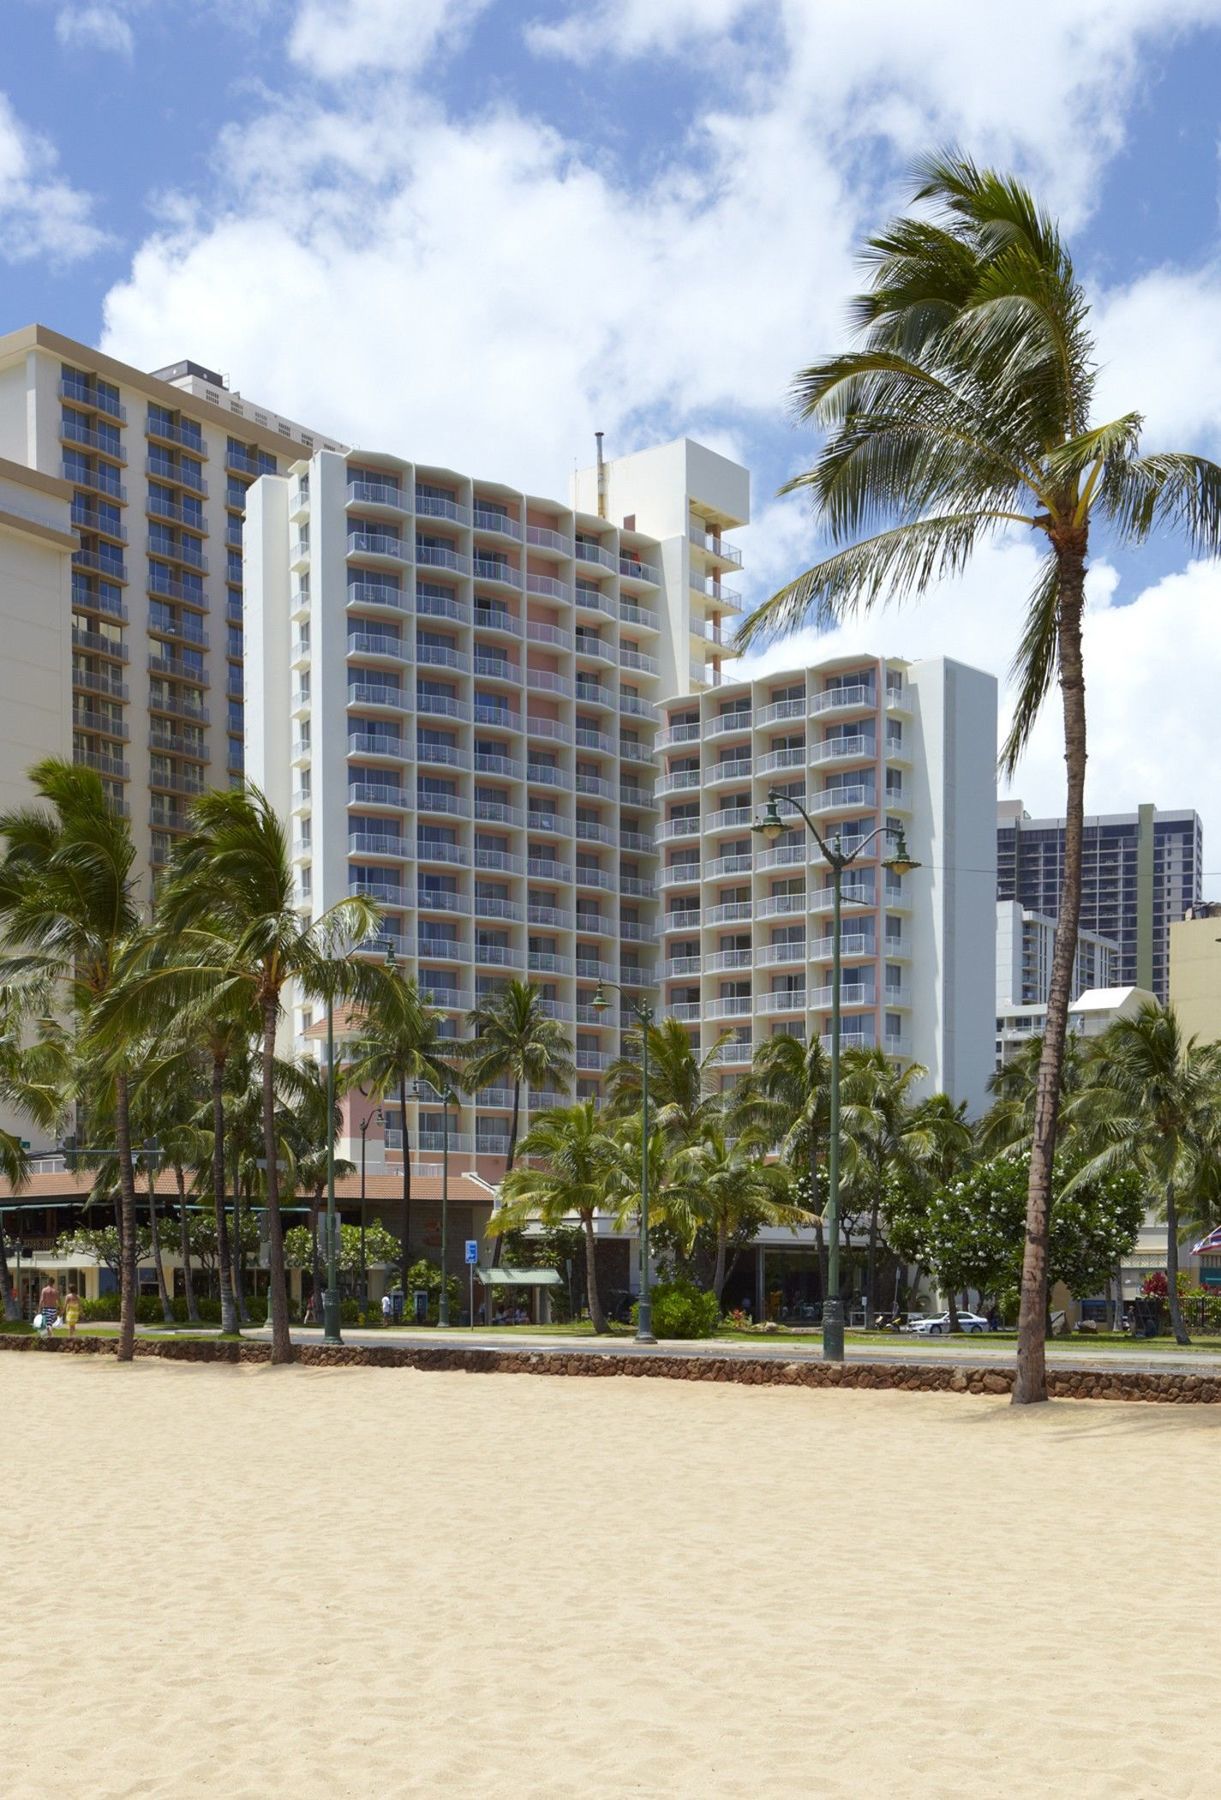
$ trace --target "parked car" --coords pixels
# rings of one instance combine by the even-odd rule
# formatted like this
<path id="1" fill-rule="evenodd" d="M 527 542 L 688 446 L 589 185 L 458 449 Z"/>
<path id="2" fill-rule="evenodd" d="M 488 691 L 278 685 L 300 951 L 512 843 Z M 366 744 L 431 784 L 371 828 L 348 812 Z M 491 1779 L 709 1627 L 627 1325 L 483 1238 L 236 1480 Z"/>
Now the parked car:
<path id="1" fill-rule="evenodd" d="M 923 1336 L 935 1336 L 950 1335 L 950 1317 L 948 1312 L 934 1317 L 913 1320 L 909 1329 L 914 1333 Z M 975 1334 L 988 1332 L 991 1328 L 987 1318 L 970 1312 L 958 1311 L 958 1323 L 964 1334 Z"/>

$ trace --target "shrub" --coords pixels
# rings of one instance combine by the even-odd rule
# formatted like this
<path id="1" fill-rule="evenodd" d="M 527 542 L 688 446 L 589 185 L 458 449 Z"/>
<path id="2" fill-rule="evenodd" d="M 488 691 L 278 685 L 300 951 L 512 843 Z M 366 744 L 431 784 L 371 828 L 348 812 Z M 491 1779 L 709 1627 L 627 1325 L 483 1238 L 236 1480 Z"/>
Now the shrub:
<path id="1" fill-rule="evenodd" d="M 416 1290 L 427 1290 L 429 1297 L 427 1323 L 434 1325 L 438 1323 L 441 1274 L 440 1267 L 422 1259 L 410 1267 L 405 1287 L 405 1302 L 404 1323 L 414 1323 L 414 1294 Z M 449 1315 L 452 1323 L 458 1320 L 462 1303 L 462 1288 L 456 1276 L 449 1276 L 447 1281 L 449 1300 Z"/>
<path id="2" fill-rule="evenodd" d="M 687 1339 L 711 1337 L 716 1334 L 721 1322 L 721 1313 L 715 1294 L 703 1291 L 684 1278 L 674 1278 L 657 1284 L 652 1291 L 652 1318 L 654 1334 L 662 1338 Z M 639 1309 L 633 1308 L 634 1317 Z"/>

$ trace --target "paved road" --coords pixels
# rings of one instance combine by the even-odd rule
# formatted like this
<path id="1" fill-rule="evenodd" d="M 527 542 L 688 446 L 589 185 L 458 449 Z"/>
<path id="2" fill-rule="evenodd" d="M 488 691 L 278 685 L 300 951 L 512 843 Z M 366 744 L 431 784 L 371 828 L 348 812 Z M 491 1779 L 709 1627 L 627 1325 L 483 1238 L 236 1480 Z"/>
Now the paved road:
<path id="1" fill-rule="evenodd" d="M 378 1346 L 406 1343 L 437 1347 L 441 1344 L 505 1353 L 662 1354 L 681 1357 L 755 1358 L 762 1355 L 785 1361 L 822 1361 L 822 1353 L 816 1335 L 806 1342 L 759 1340 L 667 1342 L 655 1347 L 639 1346 L 630 1338 L 562 1337 L 455 1328 L 444 1334 L 436 1330 L 366 1330 L 345 1327 L 342 1338 L 348 1344 Z M 893 1344 L 847 1345 L 846 1356 L 851 1362 L 874 1363 L 960 1364 L 978 1368 L 1013 1367 L 1016 1350 L 1012 1340 L 997 1346 L 975 1336 L 949 1342 L 896 1338 Z M 1221 1354 L 1198 1352 L 1161 1352 L 1122 1347 L 1074 1345 L 1050 1348 L 1048 1361 L 1052 1368 L 1112 1370 L 1143 1373 L 1165 1371 L 1221 1374 Z M 296 1328 L 291 1334 L 295 1343 L 318 1343 L 322 1331 Z M 269 1332 L 255 1328 L 244 1335 L 266 1339 Z"/>

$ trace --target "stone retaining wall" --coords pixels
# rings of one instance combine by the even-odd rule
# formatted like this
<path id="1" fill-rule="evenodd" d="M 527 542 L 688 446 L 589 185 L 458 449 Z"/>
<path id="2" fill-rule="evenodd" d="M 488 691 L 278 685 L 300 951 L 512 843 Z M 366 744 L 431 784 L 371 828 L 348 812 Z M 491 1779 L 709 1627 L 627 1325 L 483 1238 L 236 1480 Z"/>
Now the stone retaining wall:
<path id="1" fill-rule="evenodd" d="M 328 1346 L 314 1343 L 295 1346 L 295 1359 L 304 1366 L 364 1366 L 442 1371 L 593 1377 L 626 1377 L 812 1387 L 837 1387 L 1000 1395 L 1012 1391 L 1013 1370 L 945 1364 L 914 1365 L 903 1362 L 787 1362 L 774 1358 L 623 1354 L 558 1349 L 545 1351 L 480 1350 L 453 1345 Z M 1193 1404 L 1221 1404 L 1221 1376 L 1176 1371 L 1141 1373 L 1112 1370 L 1052 1369 L 1048 1373 L 1048 1391 L 1053 1398 Z M 136 1355 L 188 1362 L 269 1363 L 270 1345 L 262 1341 L 217 1342 L 138 1338 Z M 76 1355 L 117 1353 L 117 1339 L 109 1337 L 56 1338 L 45 1344 L 40 1337 L 0 1335 L 0 1350 Z"/>

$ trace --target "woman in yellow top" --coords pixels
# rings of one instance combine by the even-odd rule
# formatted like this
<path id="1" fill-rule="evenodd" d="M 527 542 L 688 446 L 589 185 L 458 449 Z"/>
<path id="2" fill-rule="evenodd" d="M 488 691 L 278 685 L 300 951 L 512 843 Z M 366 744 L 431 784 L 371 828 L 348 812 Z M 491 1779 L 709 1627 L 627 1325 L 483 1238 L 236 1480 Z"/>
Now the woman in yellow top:
<path id="1" fill-rule="evenodd" d="M 80 1300 L 74 1289 L 69 1289 L 65 1297 L 64 1308 L 64 1316 L 68 1329 L 68 1337 L 74 1337 L 81 1310 Z"/>

